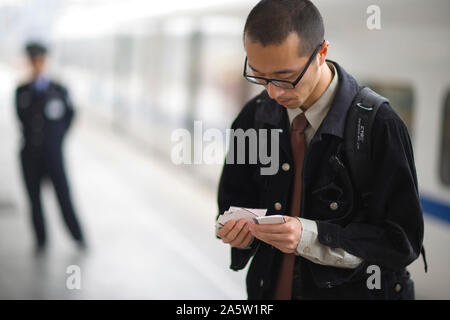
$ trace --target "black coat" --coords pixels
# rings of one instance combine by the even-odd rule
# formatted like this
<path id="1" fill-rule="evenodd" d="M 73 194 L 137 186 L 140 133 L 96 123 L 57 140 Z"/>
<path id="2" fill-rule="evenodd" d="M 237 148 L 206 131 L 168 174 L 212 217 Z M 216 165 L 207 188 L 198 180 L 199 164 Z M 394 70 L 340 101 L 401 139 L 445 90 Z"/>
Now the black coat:
<path id="1" fill-rule="evenodd" d="M 71 124 L 74 114 L 74 109 L 70 100 L 67 89 L 63 86 L 54 82 L 50 82 L 45 90 L 41 91 L 36 91 L 31 83 L 24 84 L 16 89 L 16 108 L 17 114 L 22 126 L 23 140 L 23 149 L 26 153 L 43 156 L 51 156 L 60 154 L 63 139 L 67 131 Z"/>
<path id="2" fill-rule="evenodd" d="M 377 113 L 372 131 L 372 157 L 375 175 L 372 192 L 366 208 L 356 206 L 349 215 L 345 211 L 350 207 L 348 192 L 340 176 L 333 171 L 328 159 L 337 153 L 338 146 L 343 142 L 346 114 L 359 88 L 356 80 L 333 61 L 339 74 L 339 87 L 329 111 L 309 145 L 304 159 L 301 217 L 317 221 L 319 243 L 335 248 L 342 248 L 349 253 L 362 258 L 364 262 L 357 269 L 345 269 L 320 265 L 300 257 L 296 258 L 296 269 L 300 274 L 294 287 L 299 286 L 303 289 L 302 297 L 316 299 L 389 299 L 414 297 L 413 284 L 405 268 L 419 256 L 423 239 L 423 218 L 419 198 L 413 152 L 406 126 L 388 103 L 383 104 Z M 281 169 L 282 163 L 288 163 L 293 167 L 290 145 L 289 122 L 286 109 L 268 97 L 265 91 L 246 104 L 232 125 L 232 129 L 281 129 L 280 140 L 280 170 L 274 175 L 260 175 L 261 164 L 225 164 L 221 176 L 218 195 L 219 215 L 232 205 L 254 208 L 268 208 L 268 214 L 289 214 L 289 204 L 293 174 L 292 169 L 286 171 Z M 250 250 L 231 248 L 231 268 L 236 271 L 244 268 L 253 255 L 247 278 L 248 299 L 271 299 L 281 254 L 279 250 L 255 238 Z M 378 265 L 381 270 L 381 289 L 368 290 L 366 282 L 370 275 L 367 271 L 368 265 Z M 329 207 L 332 202 L 338 203 L 338 209 Z M 281 204 L 281 210 L 275 210 L 275 203 Z"/>

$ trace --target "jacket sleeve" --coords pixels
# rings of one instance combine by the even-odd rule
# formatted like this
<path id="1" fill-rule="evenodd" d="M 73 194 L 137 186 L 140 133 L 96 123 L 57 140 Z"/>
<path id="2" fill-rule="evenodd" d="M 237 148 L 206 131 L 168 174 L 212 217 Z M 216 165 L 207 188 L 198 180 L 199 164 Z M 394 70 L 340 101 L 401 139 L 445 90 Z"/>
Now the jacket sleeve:
<path id="1" fill-rule="evenodd" d="M 219 213 L 216 219 L 227 210 L 231 206 L 237 206 L 251 208 L 258 208 L 260 203 L 258 187 L 253 178 L 253 173 L 256 169 L 256 164 L 249 164 L 247 160 L 248 154 L 248 148 L 247 143 L 245 148 L 246 156 L 245 164 L 237 164 L 236 158 L 237 154 L 237 145 L 234 143 L 234 155 L 233 159 L 228 155 L 223 168 L 218 189 L 218 203 Z M 245 249 L 231 248 L 231 263 L 230 268 L 236 271 L 244 268 L 257 249 L 259 243 L 259 239 L 254 239 L 249 249 Z M 251 127 L 253 120 L 252 114 L 249 109 L 244 107 L 243 110 L 233 123 L 231 127 L 232 130 L 241 129 L 246 130 Z M 232 139 L 232 133 L 229 138 Z"/>
<path id="2" fill-rule="evenodd" d="M 374 172 L 373 193 L 366 210 L 357 213 L 359 220 L 343 226 L 322 221 L 317 221 L 319 240 L 322 244 L 343 249 L 348 252 L 368 262 L 394 270 L 398 270 L 407 266 L 419 256 L 422 245 L 424 231 L 422 209 L 420 203 L 412 147 L 406 127 L 399 117 L 390 117 L 386 119 L 382 119 L 374 126 L 372 134 L 372 157 L 374 161 Z"/>
<path id="3" fill-rule="evenodd" d="M 25 108 L 19 104 L 23 103 L 20 100 L 21 89 L 19 88 L 17 88 L 15 92 L 15 107 L 18 118 L 23 127 L 26 125 L 26 108 Z"/>
<path id="4" fill-rule="evenodd" d="M 68 91 L 66 88 L 63 87 L 61 88 L 62 92 L 63 100 L 66 108 L 65 119 L 66 130 L 69 129 L 72 123 L 75 113 L 74 107 Z"/>

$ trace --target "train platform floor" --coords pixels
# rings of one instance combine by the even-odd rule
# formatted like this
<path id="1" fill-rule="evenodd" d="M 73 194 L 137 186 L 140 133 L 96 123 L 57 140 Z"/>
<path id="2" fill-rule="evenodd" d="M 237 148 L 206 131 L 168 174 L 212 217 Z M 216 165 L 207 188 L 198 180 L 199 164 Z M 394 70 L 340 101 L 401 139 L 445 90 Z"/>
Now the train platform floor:
<path id="1" fill-rule="evenodd" d="M 229 269 L 230 250 L 215 237 L 216 189 L 201 183 L 195 177 L 169 165 L 157 157 L 150 157 L 147 151 L 126 142 L 123 138 L 88 121 L 78 118 L 65 144 L 67 172 L 71 183 L 72 196 L 88 241 L 88 251 L 80 251 L 71 239 L 64 225 L 51 184 L 45 184 L 42 195 L 50 246 L 44 255 L 35 255 L 31 222 L 18 160 L 19 141 L 18 126 L 14 114 L 10 108 L 2 107 L 0 111 L 0 133 L 2 144 L 0 154 L 0 299 L 246 299 L 245 280 L 246 270 L 235 272 Z M 67 282 L 73 280 L 70 265 L 79 267 L 81 289 L 68 289 Z"/>

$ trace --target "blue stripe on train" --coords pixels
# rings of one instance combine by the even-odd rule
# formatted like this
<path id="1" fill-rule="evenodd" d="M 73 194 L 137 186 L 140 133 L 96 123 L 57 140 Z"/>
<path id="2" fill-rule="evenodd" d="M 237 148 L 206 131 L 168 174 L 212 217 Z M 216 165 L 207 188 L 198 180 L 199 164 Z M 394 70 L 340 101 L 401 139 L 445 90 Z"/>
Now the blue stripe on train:
<path id="1" fill-rule="evenodd" d="M 450 223 L 450 205 L 441 201 L 431 198 L 427 196 L 421 196 L 421 202 L 424 213 L 437 217 L 449 223 Z"/>

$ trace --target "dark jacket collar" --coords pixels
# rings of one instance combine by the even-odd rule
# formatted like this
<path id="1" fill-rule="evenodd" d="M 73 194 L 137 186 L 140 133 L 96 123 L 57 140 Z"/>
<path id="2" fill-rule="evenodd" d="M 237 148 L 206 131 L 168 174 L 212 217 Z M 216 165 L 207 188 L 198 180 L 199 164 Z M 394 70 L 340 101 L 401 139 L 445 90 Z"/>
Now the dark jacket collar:
<path id="1" fill-rule="evenodd" d="M 343 138 L 347 111 L 358 91 L 359 86 L 355 79 L 334 61 L 327 60 L 335 65 L 339 78 L 339 86 L 331 105 L 330 109 L 316 133 L 313 139 L 313 141 L 320 139 L 323 134 L 329 134 Z M 267 92 L 264 90 L 258 99 L 262 102 L 255 112 L 255 121 L 268 124 L 278 128 L 286 128 L 287 113 L 286 109 L 268 96 Z"/>

